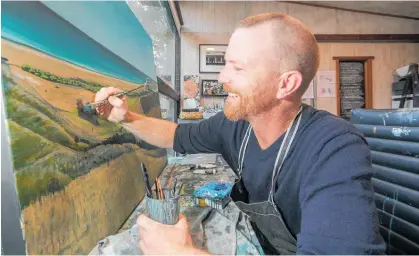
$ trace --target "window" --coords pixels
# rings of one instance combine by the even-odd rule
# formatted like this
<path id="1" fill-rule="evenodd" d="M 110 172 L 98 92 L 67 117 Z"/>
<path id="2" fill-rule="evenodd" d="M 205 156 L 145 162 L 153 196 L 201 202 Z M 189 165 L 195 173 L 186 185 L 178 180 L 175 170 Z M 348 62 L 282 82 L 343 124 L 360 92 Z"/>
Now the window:
<path id="1" fill-rule="evenodd" d="M 167 1 L 148 1 L 138 0 L 136 1 L 127 1 L 127 4 L 150 36 L 153 42 L 153 48 L 159 94 L 160 104 L 162 119 L 174 122 L 177 122 L 177 118 L 179 105 L 179 90 L 174 88 L 180 88 L 180 39 L 172 15 L 169 5 Z M 175 152 L 171 149 L 167 150 L 168 156 L 175 156 Z"/>
<path id="2" fill-rule="evenodd" d="M 168 3 L 165 1 L 148 1 L 139 0 L 135 1 L 126 1 L 137 18 L 141 23 L 151 37 L 153 42 L 153 46 L 157 76 L 172 88 L 175 88 L 175 62 L 176 42 L 177 32 Z"/>

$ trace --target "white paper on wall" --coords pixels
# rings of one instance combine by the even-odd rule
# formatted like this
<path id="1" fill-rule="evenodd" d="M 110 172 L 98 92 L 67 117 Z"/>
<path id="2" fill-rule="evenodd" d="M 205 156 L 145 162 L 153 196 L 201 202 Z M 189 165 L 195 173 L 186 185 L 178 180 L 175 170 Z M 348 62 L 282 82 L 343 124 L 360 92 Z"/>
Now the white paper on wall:
<path id="1" fill-rule="evenodd" d="M 318 71 L 317 74 L 317 97 L 336 97 L 336 87 L 335 89 L 336 83 L 336 72 L 332 70 L 328 70 L 330 71 Z"/>

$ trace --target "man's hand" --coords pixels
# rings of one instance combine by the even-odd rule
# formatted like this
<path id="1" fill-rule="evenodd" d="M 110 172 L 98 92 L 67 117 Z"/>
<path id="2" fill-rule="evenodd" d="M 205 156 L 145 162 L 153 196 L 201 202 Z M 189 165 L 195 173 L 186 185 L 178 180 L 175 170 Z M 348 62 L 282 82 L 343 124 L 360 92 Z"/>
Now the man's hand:
<path id="1" fill-rule="evenodd" d="M 128 112 L 128 105 L 125 96 L 118 98 L 111 95 L 118 93 L 123 91 L 113 87 L 106 88 L 102 88 L 95 96 L 95 102 L 107 99 L 110 103 L 99 107 L 95 110 L 101 115 L 103 115 L 110 121 L 118 123 L 124 120 L 125 116 Z"/>
<path id="2" fill-rule="evenodd" d="M 180 215 L 178 223 L 174 225 L 165 225 L 154 221 L 142 214 L 137 220 L 137 228 L 139 229 L 140 239 L 139 246 L 143 254 L 159 254 L 161 255 L 166 254 L 170 255 L 179 254 L 194 254 L 199 253 L 197 249 L 194 248 L 191 237 L 189 233 L 189 225 L 186 219 L 183 215 Z"/>

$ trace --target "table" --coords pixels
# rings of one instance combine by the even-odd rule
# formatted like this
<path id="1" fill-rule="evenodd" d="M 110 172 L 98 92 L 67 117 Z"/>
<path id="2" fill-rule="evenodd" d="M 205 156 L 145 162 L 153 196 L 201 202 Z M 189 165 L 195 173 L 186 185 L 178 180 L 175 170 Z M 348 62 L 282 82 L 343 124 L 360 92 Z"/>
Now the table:
<path id="1" fill-rule="evenodd" d="M 174 172 L 174 177 L 176 177 L 178 185 L 182 183 L 184 184 L 183 192 L 180 197 L 181 213 L 184 213 L 184 210 L 194 205 L 192 198 L 193 191 L 209 181 L 223 181 L 233 183 L 235 179 L 235 175 L 231 168 L 227 166 L 225 162 L 219 154 L 216 161 L 217 169 L 217 174 L 197 174 L 193 172 L 195 170 L 185 170 L 186 165 L 177 165 Z M 119 233 L 123 232 L 131 228 L 135 223 L 139 215 L 145 212 L 145 200 L 143 199 L 127 220 L 122 226 L 118 232 Z M 178 163 L 180 159 L 179 159 L 168 165 L 165 168 L 159 177 L 163 177 L 163 181 L 167 177 L 173 165 Z M 186 214 L 185 216 L 187 219 L 188 217 Z"/>
<path id="2" fill-rule="evenodd" d="M 223 209 L 202 208 L 195 206 L 192 200 L 193 191 L 206 183 L 210 181 L 221 181 L 233 183 L 236 177 L 233 171 L 226 165 L 221 156 L 218 156 L 216 163 L 217 172 L 213 174 L 201 174 L 202 169 L 197 169 L 194 174 L 194 170 L 186 169 L 184 165 L 176 165 L 174 176 L 177 180 L 177 186 L 183 183 L 183 190 L 180 197 L 180 212 L 188 219 L 190 226 L 190 234 L 194 244 L 197 248 L 201 248 L 217 255 L 259 255 L 263 254 L 263 250 L 253 229 L 249 219 L 239 210 L 235 204 L 231 202 Z M 98 243 L 89 255 L 98 255 L 102 249 L 104 254 L 141 254 L 138 245 L 139 236 L 138 229 L 134 226 L 139 215 L 144 212 L 146 204 L 144 198 L 119 231 L 114 235 L 107 237 Z M 169 161 L 170 164 L 165 168 L 160 176 L 164 180 L 169 174 L 174 164 L 180 163 L 183 158 L 175 158 L 177 161 Z M 196 157 L 197 161 L 202 161 L 204 158 Z M 191 158 L 184 162 L 191 162 Z"/>

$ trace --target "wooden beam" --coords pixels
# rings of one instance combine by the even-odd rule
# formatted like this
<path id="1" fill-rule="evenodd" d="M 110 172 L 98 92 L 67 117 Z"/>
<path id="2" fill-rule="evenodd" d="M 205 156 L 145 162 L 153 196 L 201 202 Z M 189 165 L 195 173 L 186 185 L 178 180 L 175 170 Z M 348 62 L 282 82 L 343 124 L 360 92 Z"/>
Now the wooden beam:
<path id="1" fill-rule="evenodd" d="M 353 9 L 345 8 L 331 6 L 327 6 L 319 4 L 310 3 L 295 1 L 280 1 L 283 2 L 294 4 L 296 4 L 314 7 L 331 9 L 345 11 L 360 13 L 375 15 L 390 17 L 397 18 L 408 19 L 415 20 L 419 20 L 419 18 L 417 17 L 415 17 L 400 15 L 391 14 L 374 12 L 368 11 L 357 10 Z"/>
<path id="2" fill-rule="evenodd" d="M 168 2 L 171 13 L 177 30 L 179 35 L 181 32 L 181 25 L 180 20 L 178 14 L 176 10 L 176 8 L 175 4 L 173 0 L 169 0 Z"/>
<path id="3" fill-rule="evenodd" d="M 332 59 L 334 60 L 347 61 L 355 60 L 364 61 L 372 59 L 374 59 L 374 56 L 334 56 Z"/>
<path id="4" fill-rule="evenodd" d="M 318 42 L 350 42 L 354 43 L 359 42 L 381 42 L 386 43 L 384 42 L 391 43 L 419 43 L 419 34 L 315 34 L 315 37 Z"/>
<path id="5" fill-rule="evenodd" d="M 176 0 L 174 2 L 175 7 L 179 20 L 181 26 L 185 25 L 184 24 L 184 22 L 182 16 L 180 7 L 179 2 L 180 1 Z"/>

